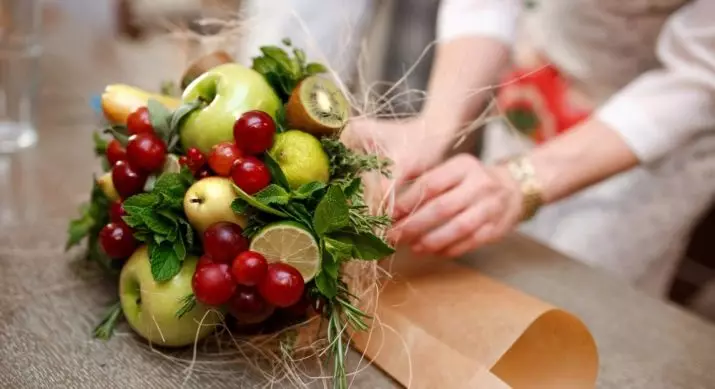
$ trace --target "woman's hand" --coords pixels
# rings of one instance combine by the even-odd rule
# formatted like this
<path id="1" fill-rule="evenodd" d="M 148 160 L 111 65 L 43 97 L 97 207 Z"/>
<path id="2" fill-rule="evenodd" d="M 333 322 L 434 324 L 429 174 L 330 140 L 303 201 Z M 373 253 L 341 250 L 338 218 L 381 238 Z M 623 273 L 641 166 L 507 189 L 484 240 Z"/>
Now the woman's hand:
<path id="1" fill-rule="evenodd" d="M 452 141 L 453 136 L 450 132 L 435 126 L 428 125 L 425 119 L 420 117 L 403 121 L 393 121 L 366 119 L 356 119 L 351 121 L 349 126 L 342 135 L 342 141 L 351 147 L 384 156 L 393 162 L 391 170 L 398 187 L 407 180 L 414 178 L 440 162 Z"/>
<path id="2" fill-rule="evenodd" d="M 394 216 L 396 223 L 390 233 L 390 238 L 398 243 L 410 245 L 415 253 L 426 253 L 452 257 L 459 256 L 478 247 L 502 238 L 517 225 L 522 214 L 522 195 L 517 183 L 504 167 L 491 167 L 483 165 L 475 156 L 460 154 L 421 175 L 414 184 L 397 198 Z"/>

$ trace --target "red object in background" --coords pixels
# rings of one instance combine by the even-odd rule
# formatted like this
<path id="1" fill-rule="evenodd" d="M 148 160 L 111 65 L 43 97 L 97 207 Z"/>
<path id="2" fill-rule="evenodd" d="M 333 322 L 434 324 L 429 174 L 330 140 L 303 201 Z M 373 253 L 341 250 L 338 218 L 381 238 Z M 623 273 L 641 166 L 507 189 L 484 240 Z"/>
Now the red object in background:
<path id="1" fill-rule="evenodd" d="M 587 118 L 591 111 L 574 106 L 569 97 L 569 84 L 556 68 L 550 65 L 546 65 L 536 70 L 518 69 L 506 75 L 497 97 L 497 102 L 501 112 L 505 114 L 512 125 L 525 135 L 529 137 L 537 144 L 542 143 L 564 132 Z"/>

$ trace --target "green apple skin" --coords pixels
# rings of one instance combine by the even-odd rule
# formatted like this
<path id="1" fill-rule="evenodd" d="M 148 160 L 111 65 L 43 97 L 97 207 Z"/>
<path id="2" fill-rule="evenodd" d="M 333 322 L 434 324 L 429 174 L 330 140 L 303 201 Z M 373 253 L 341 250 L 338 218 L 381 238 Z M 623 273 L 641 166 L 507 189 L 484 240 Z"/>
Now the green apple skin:
<path id="1" fill-rule="evenodd" d="M 192 279 L 197 263 L 197 257 L 186 257 L 179 273 L 173 278 L 165 282 L 156 282 L 153 278 L 146 246 L 142 246 L 134 252 L 122 269 L 119 282 L 119 295 L 124 316 L 134 331 L 154 345 L 177 347 L 190 345 L 210 334 L 222 320 L 220 312 L 197 303 L 193 309 L 179 319 L 175 314 L 182 306 L 182 299 L 192 293 Z"/>
<path id="2" fill-rule="evenodd" d="M 184 91 L 182 97 L 183 102 L 193 102 L 200 98 L 209 102 L 207 106 L 189 115 L 185 120 L 180 130 L 180 138 L 184 148 L 197 147 L 203 154 L 208 154 L 213 146 L 221 142 L 233 140 L 233 127 L 235 122 L 244 112 L 252 110 L 261 110 L 274 117 L 281 104 L 280 100 L 273 89 L 259 72 L 236 63 L 230 63 L 218 66 L 203 74 L 190 83 Z"/>

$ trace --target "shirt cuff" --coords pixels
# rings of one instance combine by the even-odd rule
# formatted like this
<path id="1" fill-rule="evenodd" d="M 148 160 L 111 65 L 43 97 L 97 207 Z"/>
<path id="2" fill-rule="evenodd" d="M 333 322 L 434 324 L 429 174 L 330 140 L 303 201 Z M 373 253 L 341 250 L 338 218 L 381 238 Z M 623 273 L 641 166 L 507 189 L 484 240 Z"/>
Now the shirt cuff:
<path id="1" fill-rule="evenodd" d="M 496 2 L 487 2 L 487 4 L 473 4 L 475 2 L 445 1 L 439 12 L 437 27 L 437 41 L 443 42 L 466 36 L 478 36 L 494 38 L 509 45 L 513 44 L 515 38 L 519 13 L 519 5 L 512 1 L 500 0 Z"/>
<path id="2" fill-rule="evenodd" d="M 650 162 L 664 155 L 672 148 L 673 140 L 671 136 L 655 122 L 642 107 L 633 100 L 625 96 L 616 94 L 595 112 L 594 117 L 618 133 L 642 163 Z"/>

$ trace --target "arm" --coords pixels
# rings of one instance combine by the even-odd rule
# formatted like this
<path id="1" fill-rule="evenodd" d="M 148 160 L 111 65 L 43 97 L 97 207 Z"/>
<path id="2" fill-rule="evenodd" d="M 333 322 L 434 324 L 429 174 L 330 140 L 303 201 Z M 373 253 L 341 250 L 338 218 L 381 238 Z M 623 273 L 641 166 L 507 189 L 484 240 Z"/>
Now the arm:
<path id="1" fill-rule="evenodd" d="M 544 201 L 554 202 L 636 165 L 654 161 L 691 140 L 700 132 L 715 129 L 715 30 L 709 24 L 715 12 L 715 3 L 710 0 L 698 0 L 678 11 L 665 26 L 658 43 L 658 53 L 664 68 L 646 73 L 614 96 L 587 121 L 576 128 L 527 154 L 531 162 Z M 395 216 L 398 221 L 391 237 L 413 246 L 414 251 L 438 253 L 448 256 L 458 256 L 481 245 L 501 238 L 517 225 L 523 212 L 523 197 L 518 184 L 504 166 L 485 166 L 472 156 L 460 155 L 422 175 L 397 201 Z"/>
<path id="2" fill-rule="evenodd" d="M 444 0 L 440 6 L 437 28 L 438 42 L 430 78 L 427 97 L 421 117 L 427 123 L 427 127 L 437 130 L 443 139 L 447 139 L 463 126 L 476 118 L 491 95 L 489 88 L 495 81 L 499 71 L 507 65 L 509 54 L 509 47 L 513 42 L 520 5 L 520 1 L 508 0 Z"/>
<path id="3" fill-rule="evenodd" d="M 690 140 L 699 132 L 715 129 L 715 31 L 712 27 L 712 18 L 715 13 L 715 1 L 698 0 L 686 6 L 671 16 L 660 36 L 657 49 L 663 68 L 644 74 L 614 96 L 597 111 L 593 118 L 567 134 L 533 151 L 530 156 L 546 202 L 553 202 L 641 163 L 647 163 L 656 160 Z"/>

